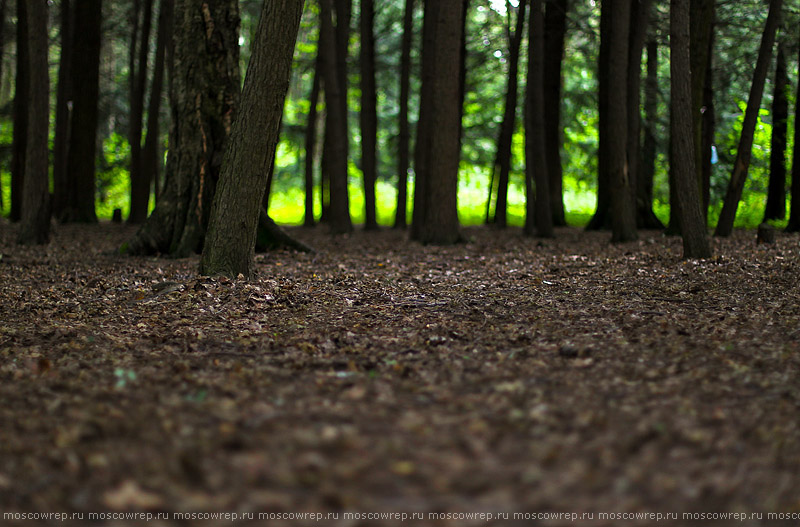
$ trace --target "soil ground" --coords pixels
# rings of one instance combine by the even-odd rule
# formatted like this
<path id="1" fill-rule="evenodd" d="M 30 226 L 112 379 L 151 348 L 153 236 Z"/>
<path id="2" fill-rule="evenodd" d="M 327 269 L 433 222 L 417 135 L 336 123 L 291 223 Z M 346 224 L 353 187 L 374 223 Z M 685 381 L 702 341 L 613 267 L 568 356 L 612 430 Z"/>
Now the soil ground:
<path id="1" fill-rule="evenodd" d="M 672 525 L 706 525 L 699 513 L 747 513 L 740 525 L 769 525 L 767 513 L 800 514 L 800 251 L 797 237 L 779 234 L 776 245 L 756 245 L 752 231 L 714 242 L 714 260 L 682 261 L 680 240 L 645 231 L 638 243 L 609 245 L 609 234 L 560 229 L 555 240 L 526 239 L 516 230 L 464 229 L 469 242 L 451 247 L 422 247 L 394 230 L 332 238 L 323 229 L 290 231 L 319 250 L 316 254 L 277 252 L 256 256 L 260 279 L 250 282 L 197 276 L 197 259 L 124 258 L 113 251 L 135 231 L 121 225 L 61 226 L 47 247 L 23 248 L 13 244 L 15 228 L 4 223 L 0 233 L 0 513 L 148 511 L 152 512 L 339 513 L 339 518 L 316 525 L 375 525 L 392 523 L 381 519 L 344 517 L 343 512 L 424 514 L 415 525 L 651 525 L 654 520 L 599 515 L 629 513 L 678 514 Z M 513 514 L 554 513 L 594 514 L 592 519 L 535 521 L 515 522 Z M 464 513 L 508 513 L 510 520 L 472 521 Z M 182 525 L 232 524 L 200 519 Z M 306 522 L 282 520 L 269 525 L 302 525 Z"/>

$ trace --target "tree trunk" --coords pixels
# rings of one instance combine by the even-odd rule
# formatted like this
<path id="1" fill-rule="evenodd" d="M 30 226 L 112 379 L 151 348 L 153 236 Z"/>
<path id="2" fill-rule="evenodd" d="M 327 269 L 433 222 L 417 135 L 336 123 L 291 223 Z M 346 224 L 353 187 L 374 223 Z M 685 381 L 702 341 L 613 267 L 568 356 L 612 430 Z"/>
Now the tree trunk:
<path id="1" fill-rule="evenodd" d="M 101 45 L 102 0 L 81 0 L 75 2 L 74 13 L 74 36 L 72 50 L 73 89 L 74 93 L 72 118 L 70 124 L 70 140 L 67 158 L 67 177 L 68 197 L 60 220 L 67 222 L 96 222 L 95 201 L 95 172 L 98 114 L 100 49 Z"/>
<path id="2" fill-rule="evenodd" d="M 0 0 L 0 57 L 4 57 L 5 43 L 5 17 L 7 1 L 5 0 Z M 0 59 L 0 86 L 3 86 L 3 61 Z M 4 202 L 2 194 L 0 190 L 0 211 L 2 211 L 4 207 Z M 0 189 L 2 189 L 2 174 L 0 170 Z"/>
<path id="3" fill-rule="evenodd" d="M 349 210 L 348 183 L 348 150 L 346 109 L 346 93 L 342 89 L 341 73 L 343 65 L 338 64 L 346 58 L 336 52 L 340 48 L 335 41 L 338 36 L 334 29 L 332 21 L 333 7 L 332 0 L 321 0 L 321 22 L 324 27 L 321 31 L 321 35 L 324 40 L 320 43 L 322 47 L 326 106 L 326 142 L 328 147 L 325 153 L 326 158 L 325 162 L 330 176 L 330 214 L 329 221 L 331 232 L 335 234 L 347 233 L 353 231 Z M 339 19 L 340 25 L 344 21 Z"/>
<path id="4" fill-rule="evenodd" d="M 26 145 L 28 132 L 29 76 L 27 72 L 28 62 L 28 22 L 28 2 L 17 0 L 17 35 L 16 78 L 15 96 L 13 107 L 14 123 L 11 168 L 11 206 L 10 217 L 11 221 L 19 221 L 22 216 L 22 212 L 24 185 L 24 172 L 26 164 Z"/>
<path id="5" fill-rule="evenodd" d="M 670 8 L 671 80 L 671 123 L 673 172 L 679 206 L 680 222 L 683 238 L 684 258 L 710 258 L 711 252 L 705 226 L 705 220 L 700 208 L 701 204 L 700 193 L 696 176 L 693 138 L 692 93 L 690 62 L 690 21 L 688 0 L 671 0 Z"/>
<path id="6" fill-rule="evenodd" d="M 708 221 L 707 217 L 710 204 L 710 189 L 712 170 L 712 149 L 714 145 L 714 141 L 716 122 L 713 83 L 713 57 L 714 33 L 712 24 L 711 35 L 708 41 L 709 50 L 707 55 L 705 79 L 705 84 L 703 92 L 702 113 L 702 132 L 701 151 L 702 151 L 700 172 L 701 176 L 702 200 L 702 208 L 707 226 Z"/>
<path id="7" fill-rule="evenodd" d="M 553 237 L 553 219 L 550 207 L 549 177 L 548 173 L 547 152 L 545 144 L 544 93 L 544 11 L 543 0 L 532 0 L 529 27 L 529 61 L 527 81 L 527 99 L 526 110 L 528 114 L 526 136 L 526 176 L 531 182 L 531 189 L 535 184 L 535 200 L 531 193 L 527 195 L 527 210 L 525 226 L 525 234 L 534 235 L 534 226 L 532 220 L 535 213 L 535 234 L 540 237 L 547 238 Z"/>
<path id="8" fill-rule="evenodd" d="M 657 150 L 657 143 L 655 132 L 657 119 L 658 77 L 658 44 L 654 39 L 647 43 L 647 77 L 645 85 L 644 120 L 644 136 L 641 159 L 641 164 L 636 182 L 637 194 L 637 226 L 647 229 L 663 229 L 664 225 L 655 215 L 652 209 L 655 166 Z"/>
<path id="9" fill-rule="evenodd" d="M 566 222 L 563 198 L 563 176 L 561 154 L 563 140 L 561 122 L 561 108 L 562 66 L 567 25 L 568 0 L 554 0 L 545 3 L 545 20 L 544 95 L 545 143 L 549 181 L 550 203 L 554 226 L 565 226 Z"/>
<path id="10" fill-rule="evenodd" d="M 314 209 L 314 162 L 318 120 L 317 106 L 319 101 L 321 69 L 321 53 L 318 45 L 312 88 L 309 98 L 309 113 L 307 119 L 305 134 L 305 162 L 304 166 L 305 174 L 305 203 L 304 226 L 311 227 L 315 226 Z"/>
<path id="11" fill-rule="evenodd" d="M 716 0 L 690 0 L 690 37 L 691 41 L 690 50 L 693 130 L 696 176 L 700 190 L 705 193 L 706 182 L 703 173 L 703 152 L 704 92 L 706 84 L 707 66 L 710 59 L 711 49 L 710 45 L 713 35 L 713 26 Z M 703 216 L 707 217 L 707 208 L 703 211 Z"/>
<path id="12" fill-rule="evenodd" d="M 716 236 L 729 236 L 732 232 L 737 209 L 743 191 L 751 157 L 753 140 L 763 91 L 779 21 L 783 2 L 782 0 L 770 0 L 769 11 L 762 38 L 741 133 L 736 159 L 717 227 L 715 231 Z"/>
<path id="13" fill-rule="evenodd" d="M 786 232 L 800 232 L 800 147 L 796 146 L 800 144 L 800 126 L 797 125 L 800 123 L 800 79 L 798 79 L 796 90 L 795 107 L 794 145 L 793 154 L 791 180 L 791 210 Z M 798 71 L 800 71 L 800 46 L 798 46 Z"/>
<path id="14" fill-rule="evenodd" d="M 498 180 L 495 213 L 492 223 L 499 228 L 505 228 L 507 224 L 507 200 L 510 170 L 511 166 L 511 155 L 513 135 L 516 127 L 516 122 L 518 91 L 518 69 L 521 44 L 523 36 L 524 23 L 527 6 L 527 0 L 521 0 L 518 7 L 516 25 L 513 36 L 510 32 L 510 20 L 508 30 L 510 39 L 509 46 L 509 70 L 507 81 L 504 116 L 501 125 L 497 145 L 496 155 L 492 173 L 492 181 L 496 171 Z"/>
<path id="15" fill-rule="evenodd" d="M 637 239 L 635 209 L 631 183 L 629 176 L 627 136 L 629 132 L 627 114 L 628 110 L 627 101 L 630 17 L 631 0 L 613 0 L 609 57 L 608 112 L 613 118 L 606 131 L 610 134 L 608 140 L 608 165 L 612 206 L 612 242 L 625 242 Z"/>
<path id="16" fill-rule="evenodd" d="M 152 23 L 152 14 L 153 0 L 143 0 L 143 18 L 140 38 L 138 40 L 138 63 L 136 69 L 129 73 L 134 76 L 134 85 L 131 95 L 129 121 L 130 167 L 130 210 L 128 218 L 128 222 L 132 224 L 139 224 L 144 222 L 147 216 L 150 191 L 150 180 L 145 177 L 142 156 L 142 135 L 145 92 L 148 68 L 148 59 L 150 32 Z"/>
<path id="17" fill-rule="evenodd" d="M 397 200 L 394 227 L 403 230 L 407 224 L 407 208 L 408 198 L 407 193 L 408 181 L 410 141 L 410 133 L 408 117 L 410 84 L 411 49 L 413 34 L 413 24 L 414 0 L 406 0 L 405 5 L 400 65 L 400 97 L 399 106 L 398 169 Z"/>
<path id="18" fill-rule="evenodd" d="M 375 187 L 377 180 L 377 103 L 375 72 L 375 45 L 373 32 L 374 20 L 374 0 L 361 0 L 361 44 L 360 48 L 361 76 L 361 110 L 360 114 L 361 128 L 362 164 L 365 198 L 365 230 L 376 230 L 378 226 L 376 216 L 376 202 Z"/>
<path id="19" fill-rule="evenodd" d="M 67 156 L 69 145 L 69 135 L 71 115 L 70 104 L 73 98 L 72 81 L 73 74 L 72 67 L 73 16 L 74 8 L 70 0 L 62 0 L 60 8 L 61 24 L 61 47 L 58 78 L 54 147 L 54 164 L 53 169 L 54 191 L 52 214 L 55 218 L 60 219 L 66 206 L 68 193 L 67 166 Z"/>
<path id="20" fill-rule="evenodd" d="M 608 130 L 609 123 L 612 118 L 617 119 L 617 116 L 609 116 L 608 100 L 609 96 L 609 73 L 611 18 L 611 8 L 613 0 L 606 0 L 606 4 L 602 4 L 600 18 L 600 43 L 598 57 L 598 147 L 597 160 L 598 178 L 596 211 L 587 225 L 586 230 L 598 230 L 610 228 L 611 223 L 610 210 L 611 204 L 610 181 L 608 163 L 608 141 L 610 136 Z"/>
<path id="21" fill-rule="evenodd" d="M 240 274 L 248 278 L 253 277 L 254 251 L 259 213 L 262 209 L 261 197 L 264 193 L 266 184 L 266 171 L 276 148 L 285 95 L 289 85 L 293 52 L 303 6 L 303 0 L 276 0 L 264 2 L 242 95 L 242 108 L 233 126 L 220 177 L 218 190 L 214 198 L 207 239 L 200 263 L 200 274 L 224 275 L 234 278 Z"/>
<path id="22" fill-rule="evenodd" d="M 765 210 L 764 221 L 784 219 L 786 212 L 785 208 L 786 194 L 786 158 L 788 111 L 788 82 L 783 44 L 779 42 L 777 56 L 772 111 L 773 123 L 771 145 L 770 172 L 767 199 Z"/>
<path id="23" fill-rule="evenodd" d="M 175 43 L 171 106 L 172 120 L 164 190 L 154 211 L 124 249 L 133 254 L 152 254 L 157 253 L 186 256 L 202 249 L 223 155 L 240 93 L 239 52 L 239 13 L 237 0 L 207 0 L 201 4 L 193 0 L 177 0 L 175 4 Z M 256 194 L 260 203 L 264 192 Z"/>
<path id="24" fill-rule="evenodd" d="M 27 245 L 48 243 L 49 237 L 50 215 L 50 200 L 48 180 L 49 84 L 48 61 L 48 17 L 47 0 L 31 0 L 30 4 L 32 8 L 27 16 L 28 32 L 28 65 L 27 72 L 29 76 L 28 134 L 26 144 L 26 153 L 25 180 L 21 223 L 18 235 L 18 243 Z"/>
<path id="25" fill-rule="evenodd" d="M 627 79 L 628 106 L 627 111 L 627 158 L 630 184 L 635 211 L 637 227 L 644 224 L 643 219 L 639 213 L 638 196 L 639 187 L 638 182 L 640 178 L 639 171 L 641 148 L 640 142 L 641 130 L 641 63 L 645 37 L 650 18 L 651 0 L 634 1 L 631 5 L 631 25 L 629 39 L 629 65 Z"/>
<path id="26" fill-rule="evenodd" d="M 147 131 L 144 146 L 141 153 L 142 163 L 142 179 L 147 181 L 148 190 L 153 185 L 158 196 L 160 174 L 163 164 L 163 157 L 160 150 L 161 141 L 160 120 L 161 106 L 167 47 L 167 42 L 171 39 L 174 14 L 174 0 L 161 0 L 159 14 L 155 61 L 154 65 L 147 116 Z"/>
<path id="27" fill-rule="evenodd" d="M 428 114 L 420 116 L 420 121 L 433 127 L 434 133 L 427 133 L 424 142 L 418 142 L 417 147 L 423 149 L 424 163 L 420 164 L 425 206 L 422 215 L 419 240 L 423 243 L 450 244 L 459 241 L 460 237 L 457 209 L 457 183 L 459 163 L 459 145 L 461 109 L 460 104 L 461 83 L 459 74 L 462 48 L 463 8 L 450 8 L 445 0 L 426 0 L 425 25 L 433 24 L 433 45 L 426 44 L 423 50 L 423 71 L 435 72 L 433 76 L 424 76 L 421 94 L 421 110 Z M 421 189 L 417 181 L 417 192 Z"/>

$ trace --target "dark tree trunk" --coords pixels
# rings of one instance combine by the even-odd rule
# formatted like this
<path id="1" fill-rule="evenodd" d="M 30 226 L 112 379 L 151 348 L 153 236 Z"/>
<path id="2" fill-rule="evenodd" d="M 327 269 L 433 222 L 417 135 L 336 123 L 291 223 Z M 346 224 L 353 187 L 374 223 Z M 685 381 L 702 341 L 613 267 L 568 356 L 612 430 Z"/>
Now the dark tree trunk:
<path id="1" fill-rule="evenodd" d="M 324 27 L 321 31 L 322 40 L 323 62 L 326 108 L 326 139 L 325 164 L 330 176 L 330 214 L 329 221 L 331 232 L 335 234 L 352 232 L 352 226 L 349 210 L 348 183 L 348 153 L 346 107 L 346 92 L 342 90 L 341 72 L 343 66 L 339 64 L 346 58 L 336 52 L 340 47 L 335 41 L 334 36 L 338 37 L 334 30 L 332 23 L 333 6 L 331 0 L 321 0 L 321 22 Z M 341 25 L 344 20 L 338 20 Z"/>
<path id="2" fill-rule="evenodd" d="M 532 0 L 529 26 L 529 62 L 527 79 L 526 124 L 526 176 L 531 182 L 528 187 L 532 188 L 535 184 L 535 198 L 529 193 L 526 199 L 526 209 L 525 234 L 547 238 L 553 237 L 553 221 L 550 200 L 547 154 L 545 143 L 544 92 L 544 23 L 543 0 Z M 532 220 L 535 216 L 535 228 Z"/>
<path id="3" fill-rule="evenodd" d="M 11 171 L 11 206 L 10 217 L 11 221 L 20 221 L 22 214 L 24 178 L 26 146 L 28 132 L 29 76 L 27 71 L 28 63 L 28 26 L 27 19 L 29 5 L 27 1 L 17 0 L 17 32 L 16 83 L 13 110 L 14 120 Z"/>
<path id="4" fill-rule="evenodd" d="M 138 58 L 135 70 L 130 73 L 135 78 L 130 103 L 129 125 L 130 163 L 130 181 L 131 185 L 129 223 L 140 224 L 146 219 L 150 192 L 150 181 L 144 174 L 142 156 L 142 137 L 144 105 L 148 66 L 148 57 L 150 33 L 152 22 L 152 14 L 153 0 L 143 0 L 143 11 L 141 33 L 138 38 Z M 131 48 L 136 49 L 136 39 L 134 37 Z"/>
<path id="5" fill-rule="evenodd" d="M 704 180 L 703 169 L 703 133 L 704 109 L 704 92 L 706 85 L 707 66 L 710 59 L 711 48 L 710 44 L 713 37 L 713 26 L 716 0 L 690 0 L 690 37 L 691 41 L 690 50 L 691 72 L 692 107 L 693 130 L 696 176 L 701 191 L 705 194 L 705 187 L 711 183 Z M 707 208 L 703 211 L 703 216 L 707 217 Z"/>
<path id="6" fill-rule="evenodd" d="M 48 181 L 48 148 L 49 102 L 48 43 L 48 15 L 47 0 L 31 0 L 29 5 L 31 8 L 27 16 L 28 32 L 28 66 L 27 71 L 29 78 L 28 132 L 26 144 L 26 155 L 25 180 L 21 224 L 18 234 L 18 243 L 27 245 L 48 243 L 49 237 L 50 215 L 50 199 Z"/>
<path id="7" fill-rule="evenodd" d="M 710 187 L 712 171 L 712 147 L 714 147 L 714 141 L 716 121 L 714 100 L 713 79 L 713 57 L 714 33 L 712 24 L 711 35 L 708 41 L 709 50 L 707 55 L 705 79 L 705 84 L 703 92 L 702 115 L 701 167 L 700 167 L 702 194 L 702 211 L 707 224 L 707 219 L 710 202 Z"/>
<path id="8" fill-rule="evenodd" d="M 467 29 L 467 15 L 469 8 L 469 0 L 462 0 L 462 9 L 460 47 L 459 76 L 459 116 L 458 125 L 459 129 L 458 136 L 458 154 L 460 159 L 460 156 L 464 138 L 463 131 L 463 125 L 464 105 L 466 98 L 466 92 L 467 56 L 468 52 L 467 47 L 466 33 Z"/>
<path id="9" fill-rule="evenodd" d="M 797 82 L 795 104 L 795 110 L 794 143 L 791 179 L 791 210 L 786 232 L 800 232 L 800 148 L 796 145 L 800 145 L 800 126 L 797 124 L 800 123 L 800 78 Z M 800 44 L 798 47 L 798 71 L 800 71 Z"/>
<path id="10" fill-rule="evenodd" d="M 234 124 L 226 151 L 218 189 L 214 200 L 207 238 L 200 264 L 200 274 L 252 277 L 257 226 L 262 205 L 260 197 L 265 193 L 265 169 L 272 160 L 277 145 L 285 95 L 289 84 L 293 52 L 303 6 L 303 0 L 276 0 L 264 3 L 242 95 L 242 108 Z"/>
<path id="11" fill-rule="evenodd" d="M 715 231 L 716 236 L 729 236 L 732 232 L 737 209 L 743 191 L 751 156 L 755 129 L 765 82 L 775 40 L 775 35 L 779 24 L 783 0 L 770 0 L 769 11 L 762 38 L 741 133 L 736 159 L 717 227 Z"/>
<path id="12" fill-rule="evenodd" d="M 425 150 L 422 156 L 424 162 L 417 165 L 420 176 L 416 191 L 424 194 L 424 208 L 421 212 L 419 238 L 422 243 L 449 244 L 457 242 L 460 238 L 457 210 L 457 181 L 459 162 L 459 144 L 461 109 L 460 104 L 461 83 L 459 74 L 462 48 L 463 8 L 452 9 L 446 0 L 426 0 L 425 20 L 426 30 L 432 25 L 432 46 L 427 41 L 423 50 L 423 72 L 435 72 L 433 76 L 423 76 L 421 111 L 428 113 L 420 117 L 421 122 L 434 126 L 435 133 L 425 133 L 425 140 L 417 143 L 417 148 Z"/>
<path id="13" fill-rule="evenodd" d="M 631 182 L 629 178 L 628 155 L 628 99 L 628 67 L 631 0 L 614 0 L 611 4 L 613 8 L 610 34 L 608 96 L 608 112 L 613 118 L 606 131 L 610 134 L 608 141 L 608 165 L 610 185 L 612 196 L 612 242 L 625 242 L 637 239 L 635 208 Z"/>
<path id="14" fill-rule="evenodd" d="M 647 77 L 645 85 L 644 118 L 644 137 L 642 149 L 641 164 L 636 182 L 637 194 L 637 225 L 642 228 L 649 229 L 662 229 L 665 227 L 652 211 L 654 178 L 657 146 L 655 133 L 657 120 L 658 76 L 658 44 L 654 39 L 647 43 Z"/>
<path id="15" fill-rule="evenodd" d="M 186 256 L 202 249 L 223 155 L 240 92 L 239 53 L 239 13 L 237 0 L 208 0 L 200 5 L 194 0 L 177 0 L 175 4 L 175 36 L 174 62 L 171 102 L 172 123 L 169 142 L 170 146 L 165 174 L 165 188 L 154 211 L 127 246 L 127 251 L 133 254 L 152 254 L 157 253 Z M 255 193 L 260 203 L 264 193 Z"/>
<path id="16" fill-rule="evenodd" d="M 610 182 L 608 162 L 609 135 L 608 128 L 611 119 L 618 119 L 618 116 L 610 116 L 608 107 L 609 89 L 609 71 L 611 19 L 611 12 L 612 0 L 606 0 L 606 3 L 602 5 L 600 19 L 600 44 L 598 56 L 598 147 L 597 158 L 598 178 L 596 211 L 587 225 L 586 230 L 597 230 L 606 229 L 611 226 L 611 217 L 610 213 L 611 203 Z"/>
<path id="17" fill-rule="evenodd" d="M 95 203 L 95 171 L 98 116 L 99 82 L 99 67 L 101 40 L 102 0 L 81 0 L 75 2 L 74 13 L 74 34 L 72 52 L 73 88 L 74 95 L 72 118 L 70 124 L 70 140 L 67 159 L 67 175 L 68 197 L 60 220 L 67 222 L 96 222 Z"/>
<path id="18" fill-rule="evenodd" d="M 521 0 L 517 12 L 516 26 L 513 35 L 510 31 L 510 19 L 508 31 L 510 39 L 509 46 L 509 71 L 507 81 L 504 115 L 497 143 L 496 155 L 491 178 L 493 181 L 497 172 L 497 194 L 495 212 L 493 223 L 497 228 L 505 228 L 507 224 L 507 202 L 513 134 L 516 127 L 516 121 L 518 93 L 518 72 L 520 49 L 523 36 L 524 23 L 527 6 L 527 0 Z M 490 184 L 490 194 L 493 189 Z"/>
<path id="19" fill-rule="evenodd" d="M 647 28 L 650 18 L 651 4 L 650 0 L 633 1 L 631 8 L 631 25 L 629 39 L 629 65 L 627 79 L 628 106 L 627 111 L 627 158 L 632 197 L 635 206 L 635 210 L 637 227 L 645 227 L 645 219 L 640 213 L 639 198 L 638 194 L 639 188 L 638 182 L 640 178 L 639 171 L 641 151 L 640 139 L 641 135 L 641 69 L 642 55 Z"/>
<path id="20" fill-rule="evenodd" d="M 174 14 L 174 0 L 161 0 L 159 15 L 155 60 L 147 116 L 147 131 L 144 146 L 141 153 L 142 161 L 142 179 L 147 181 L 148 190 L 153 183 L 158 196 L 159 181 L 163 163 L 160 147 L 161 142 L 160 121 L 161 106 L 167 47 L 167 42 L 171 40 Z"/>
<path id="21" fill-rule="evenodd" d="M 566 226 L 565 209 L 563 199 L 563 176 L 561 154 L 562 142 L 561 107 L 562 65 L 567 24 L 568 0 L 563 0 L 546 1 L 545 14 L 544 100 L 545 140 L 546 156 L 548 167 L 550 202 L 554 226 Z"/>
<path id="22" fill-rule="evenodd" d="M 317 138 L 317 125 L 318 115 L 317 106 L 319 101 L 321 69 L 321 54 L 318 45 L 312 88 L 309 98 L 309 113 L 307 119 L 305 134 L 305 162 L 304 166 L 305 174 L 305 203 L 304 226 L 311 227 L 315 226 L 314 209 L 314 167 L 315 149 Z"/>
<path id="23" fill-rule="evenodd" d="M 375 45 L 373 32 L 374 20 L 374 0 L 361 0 L 361 44 L 360 48 L 361 76 L 361 109 L 360 116 L 361 126 L 362 166 L 365 196 L 365 230 L 374 230 L 378 228 L 376 216 L 376 202 L 375 187 L 377 180 L 377 102 L 375 72 Z"/>
<path id="24" fill-rule="evenodd" d="M 5 42 L 5 17 L 7 1 L 5 0 L 0 0 L 0 57 L 4 56 Z M 0 59 L 0 86 L 2 86 L 3 74 L 3 61 Z M 0 212 L 4 207 L 2 192 L 0 192 Z M 2 174 L 0 171 L 0 189 L 2 189 Z"/>
<path id="25" fill-rule="evenodd" d="M 408 118 L 410 83 L 411 49 L 413 34 L 413 24 L 414 0 L 406 0 L 405 4 L 404 21 L 401 49 L 400 72 L 399 130 L 398 145 L 398 169 L 397 200 L 394 227 L 403 230 L 407 224 L 407 208 L 408 198 L 407 193 L 408 181 L 410 142 L 410 130 Z"/>
<path id="26" fill-rule="evenodd" d="M 764 221 L 784 219 L 786 212 L 785 208 L 786 194 L 786 157 L 788 113 L 788 79 L 783 45 L 779 42 L 777 56 L 772 110 L 773 124 L 771 142 L 770 172 L 767 199 L 765 210 Z"/>
<path id="27" fill-rule="evenodd" d="M 679 206 L 680 222 L 683 238 L 684 258 L 709 258 L 711 253 L 701 206 L 700 192 L 696 176 L 693 138 L 692 93 L 690 62 L 690 23 L 688 0 L 671 0 L 670 8 L 671 80 L 671 124 L 673 172 Z"/>
<path id="28" fill-rule="evenodd" d="M 54 217 L 60 219 L 66 206 L 68 193 L 67 164 L 67 157 L 69 145 L 69 135 L 71 115 L 70 104 L 73 98 L 72 83 L 73 72 L 71 67 L 72 61 L 72 48 L 74 20 L 73 16 L 74 8 L 70 0 L 62 0 L 60 8 L 61 32 L 60 38 L 61 46 L 58 80 L 54 145 L 54 164 L 53 169 L 54 193 L 52 211 Z"/>

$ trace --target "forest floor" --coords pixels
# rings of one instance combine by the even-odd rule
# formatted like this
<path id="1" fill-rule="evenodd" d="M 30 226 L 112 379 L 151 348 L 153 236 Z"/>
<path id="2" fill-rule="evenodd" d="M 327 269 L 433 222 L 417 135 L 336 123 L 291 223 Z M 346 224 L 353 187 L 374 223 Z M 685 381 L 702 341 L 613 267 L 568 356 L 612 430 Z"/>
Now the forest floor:
<path id="1" fill-rule="evenodd" d="M 519 230 L 464 229 L 469 242 L 451 247 L 424 247 L 391 230 L 333 238 L 318 230 L 292 229 L 293 235 L 319 249 L 316 254 L 277 252 L 257 256 L 259 279 L 250 282 L 197 276 L 198 259 L 131 258 L 113 252 L 135 231 L 123 225 L 59 226 L 50 246 L 24 249 L 13 244 L 16 228 L 0 223 L 0 512 L 117 511 L 266 513 L 331 512 L 424 514 L 416 525 L 515 524 L 513 513 L 590 513 L 594 518 L 573 525 L 650 525 L 654 519 L 636 521 L 599 515 L 638 512 L 678 514 L 672 525 L 697 525 L 682 513 L 762 513 L 764 522 L 749 518 L 738 525 L 765 525 L 768 512 L 800 514 L 800 239 L 780 233 L 776 245 L 756 245 L 752 231 L 714 240 L 714 260 L 682 261 L 680 239 L 643 231 L 640 242 L 610 246 L 608 234 L 564 228 L 551 240 L 526 239 Z M 378 525 L 388 521 L 340 517 L 318 525 Z M 509 521 L 470 521 L 462 513 L 509 513 Z M 571 523 L 563 519 L 522 525 L 559 525 Z M 436 520 L 429 512 L 450 513 L 451 520 Z"/>

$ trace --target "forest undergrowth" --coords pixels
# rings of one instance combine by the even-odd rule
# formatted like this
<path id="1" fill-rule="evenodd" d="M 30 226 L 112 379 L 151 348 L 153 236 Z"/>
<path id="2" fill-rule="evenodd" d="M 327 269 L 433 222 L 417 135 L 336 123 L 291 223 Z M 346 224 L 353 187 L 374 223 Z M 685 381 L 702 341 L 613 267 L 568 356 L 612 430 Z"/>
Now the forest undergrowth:
<path id="1" fill-rule="evenodd" d="M 643 231 L 639 242 L 610 246 L 610 234 L 558 228 L 555 240 L 524 239 L 520 230 L 464 229 L 468 242 L 451 247 L 424 247 L 391 230 L 332 238 L 321 229 L 292 229 L 294 236 L 319 249 L 314 255 L 280 251 L 256 256 L 259 279 L 250 282 L 197 276 L 198 259 L 130 258 L 114 252 L 135 231 L 119 225 L 60 226 L 48 247 L 23 248 L 13 244 L 16 228 L 3 223 L 0 234 L 0 511 L 276 511 L 439 512 L 592 512 L 598 526 L 600 512 L 800 512 L 800 288 L 800 247 L 797 236 L 779 234 L 776 245 L 757 245 L 751 230 L 713 241 L 715 259 L 683 262 L 680 239 Z"/>

